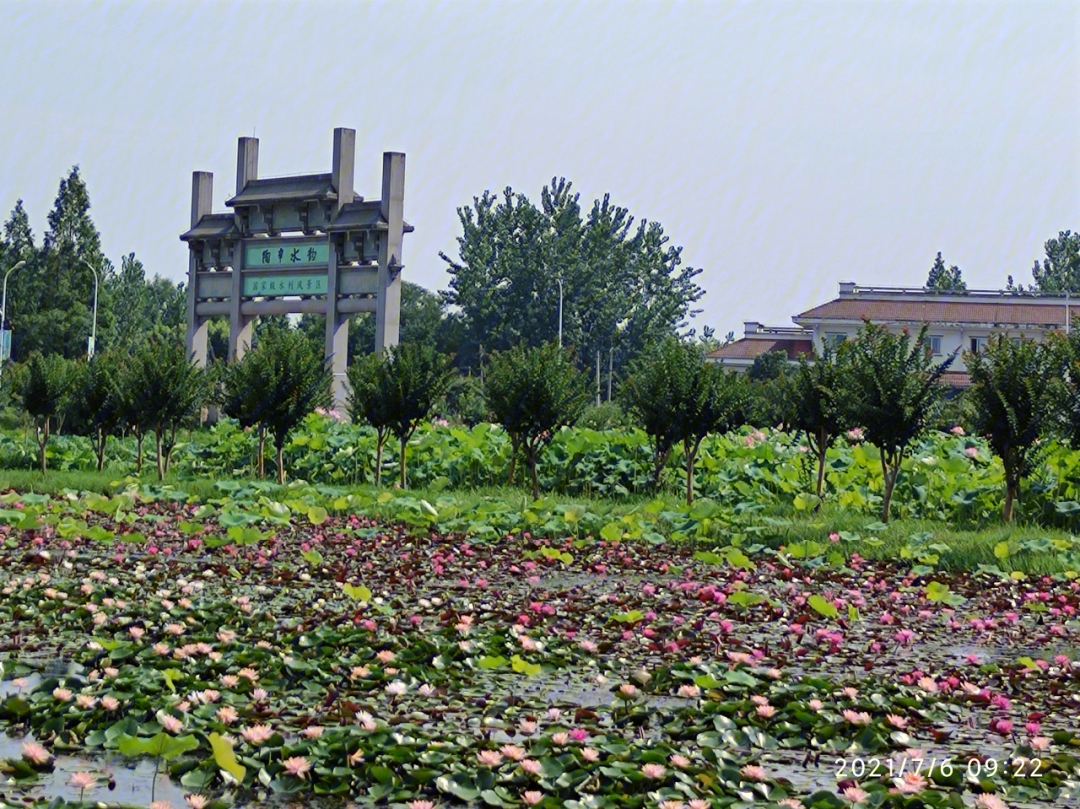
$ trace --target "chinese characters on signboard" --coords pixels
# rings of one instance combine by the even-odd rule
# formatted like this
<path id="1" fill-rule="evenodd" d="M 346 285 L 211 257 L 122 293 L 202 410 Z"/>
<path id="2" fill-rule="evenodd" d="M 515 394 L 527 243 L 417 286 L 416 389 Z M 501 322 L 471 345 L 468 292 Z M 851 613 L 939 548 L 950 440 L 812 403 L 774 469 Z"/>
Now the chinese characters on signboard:
<path id="1" fill-rule="evenodd" d="M 305 267 L 327 265 L 329 256 L 329 246 L 326 241 L 312 242 L 285 241 L 263 245 L 248 243 L 245 247 L 245 269 L 293 267 Z"/>
<path id="2" fill-rule="evenodd" d="M 307 275 L 305 276 L 291 276 L 245 277 L 243 281 L 243 295 L 248 296 L 314 295 L 327 295 L 328 283 L 326 275 Z"/>

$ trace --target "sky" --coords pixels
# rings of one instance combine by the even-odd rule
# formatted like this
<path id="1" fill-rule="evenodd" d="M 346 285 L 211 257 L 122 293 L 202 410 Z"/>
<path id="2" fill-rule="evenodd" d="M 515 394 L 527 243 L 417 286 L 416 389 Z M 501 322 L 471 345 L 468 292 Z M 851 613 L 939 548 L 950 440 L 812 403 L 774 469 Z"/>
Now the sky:
<path id="1" fill-rule="evenodd" d="M 133 251 L 151 273 L 183 281 L 188 252 L 177 236 L 188 227 L 192 170 L 214 172 L 214 211 L 222 211 L 235 186 L 236 138 L 253 134 L 260 139 L 260 176 L 330 171 L 333 128 L 356 129 L 356 192 L 378 196 L 383 151 L 406 152 L 405 218 L 417 229 L 405 238 L 403 278 L 436 291 L 449 282 L 439 251 L 457 256 L 458 207 L 508 186 L 536 201 L 554 177 L 568 178 L 586 206 L 605 193 L 639 219 L 658 220 L 706 291 L 692 325 L 741 335 L 743 320 L 790 326 L 790 316 L 835 297 L 841 279 L 876 286 L 922 286 L 937 252 L 961 269 L 969 288 L 1001 289 L 1009 274 L 1026 283 L 1046 240 L 1080 224 L 1080 1 L 1021 0 L 1017 2 L 755 0 L 748 2 L 575 0 L 300 2 L 0 0 L 0 217 L 23 199 L 39 244 L 60 181 L 77 163 L 88 185 L 94 219 L 113 264 Z"/>

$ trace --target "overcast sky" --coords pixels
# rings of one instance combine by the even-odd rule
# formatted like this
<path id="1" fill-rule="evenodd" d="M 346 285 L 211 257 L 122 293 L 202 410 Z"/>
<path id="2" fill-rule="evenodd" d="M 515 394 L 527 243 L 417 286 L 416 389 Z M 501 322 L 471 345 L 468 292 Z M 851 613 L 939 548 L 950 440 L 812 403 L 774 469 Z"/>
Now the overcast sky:
<path id="1" fill-rule="evenodd" d="M 510 186 L 535 200 L 554 175 L 571 179 L 586 206 L 605 192 L 638 217 L 661 222 L 706 291 L 696 323 L 741 333 L 744 319 L 790 325 L 790 316 L 835 296 L 840 279 L 867 284 L 921 286 L 938 250 L 973 288 L 1001 288 L 1010 273 L 1025 281 L 1046 240 L 1064 229 L 1080 229 L 1080 4 L 1076 2 L 905 2 L 895 1 L 611 2 L 603 0 L 494 2 L 60 2 L 0 0 L 0 216 L 24 199 L 39 244 L 61 178 L 78 163 L 90 189 L 93 217 L 112 262 L 133 251 L 152 273 L 183 280 L 188 258 L 178 235 L 188 227 L 192 170 L 214 172 L 216 211 L 234 191 L 237 136 L 260 138 L 260 176 L 329 171 L 334 126 L 357 129 L 357 193 L 378 196 L 383 150 L 407 153 L 405 216 L 417 229 L 405 239 L 405 278 L 435 290 L 447 286 L 439 250 L 456 255 L 457 209 L 484 191 Z"/>

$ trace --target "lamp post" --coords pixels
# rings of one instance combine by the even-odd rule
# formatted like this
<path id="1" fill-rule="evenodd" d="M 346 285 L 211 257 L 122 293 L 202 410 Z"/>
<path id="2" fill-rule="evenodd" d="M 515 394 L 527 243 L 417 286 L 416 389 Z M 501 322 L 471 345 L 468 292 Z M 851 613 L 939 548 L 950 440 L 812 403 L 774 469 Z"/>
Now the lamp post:
<path id="1" fill-rule="evenodd" d="M 559 275 L 558 280 L 558 347 L 563 349 L 563 279 L 562 275 Z"/>
<path id="2" fill-rule="evenodd" d="M 6 335 L 6 326 L 7 322 L 6 313 L 6 292 L 8 279 L 12 272 L 19 269 L 26 264 L 26 260 L 21 260 L 7 270 L 4 277 L 3 284 L 2 299 L 0 299 L 0 336 L 1 341 Z M 2 368 L 5 357 L 4 346 L 0 343 L 0 374 L 2 374 Z"/>
<path id="3" fill-rule="evenodd" d="M 93 359 L 96 343 L 96 331 L 98 300 L 99 275 L 97 270 L 91 265 L 87 259 L 80 257 L 80 261 L 89 269 L 91 270 L 94 276 L 94 294 L 93 303 L 92 332 L 88 346 L 88 359 Z"/>

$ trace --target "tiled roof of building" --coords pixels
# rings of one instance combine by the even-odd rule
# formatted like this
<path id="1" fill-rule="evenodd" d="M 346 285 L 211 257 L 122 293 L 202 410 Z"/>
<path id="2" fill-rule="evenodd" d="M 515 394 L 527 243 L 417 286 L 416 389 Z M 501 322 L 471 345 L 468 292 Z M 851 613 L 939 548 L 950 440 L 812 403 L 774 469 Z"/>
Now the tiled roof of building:
<path id="1" fill-rule="evenodd" d="M 232 207 L 264 204 L 276 202 L 291 201 L 297 202 L 306 200 L 315 201 L 337 200 L 337 192 L 333 185 L 331 173 L 260 179 L 249 181 L 238 195 L 226 201 L 226 205 Z"/>
<path id="2" fill-rule="evenodd" d="M 942 377 L 942 383 L 948 386 L 962 388 L 971 386 L 971 378 L 969 373 L 958 371 L 947 371 Z"/>
<path id="3" fill-rule="evenodd" d="M 235 216 L 231 213 L 224 214 L 205 214 L 194 227 L 180 236 L 182 241 L 211 240 L 216 240 L 231 236 L 238 236 L 239 232 L 235 225 Z"/>
<path id="4" fill-rule="evenodd" d="M 1056 328 L 1066 325 L 1065 302 L 1052 299 L 1037 303 L 1020 296 L 1004 296 L 998 299 L 946 300 L 921 301 L 869 297 L 842 297 L 813 308 L 795 316 L 792 320 L 801 324 L 811 321 L 825 320 L 840 321 L 859 321 L 865 318 L 873 322 L 982 324 L 1034 326 Z M 1070 305 L 1072 320 L 1080 318 L 1080 305 Z"/>
<path id="5" fill-rule="evenodd" d="M 344 205 L 328 228 L 330 232 L 361 230 L 386 230 L 388 226 L 386 220 L 381 213 L 381 200 L 360 200 Z M 403 232 L 409 233 L 414 231 L 414 227 L 407 222 L 403 222 Z"/>
<path id="6" fill-rule="evenodd" d="M 774 340 L 752 339 L 744 338 L 708 352 L 707 357 L 714 360 L 735 359 L 753 359 L 759 356 L 772 351 L 785 351 L 789 359 L 797 359 L 800 355 L 812 353 L 812 345 L 809 339 L 804 340 L 782 339 Z"/>

